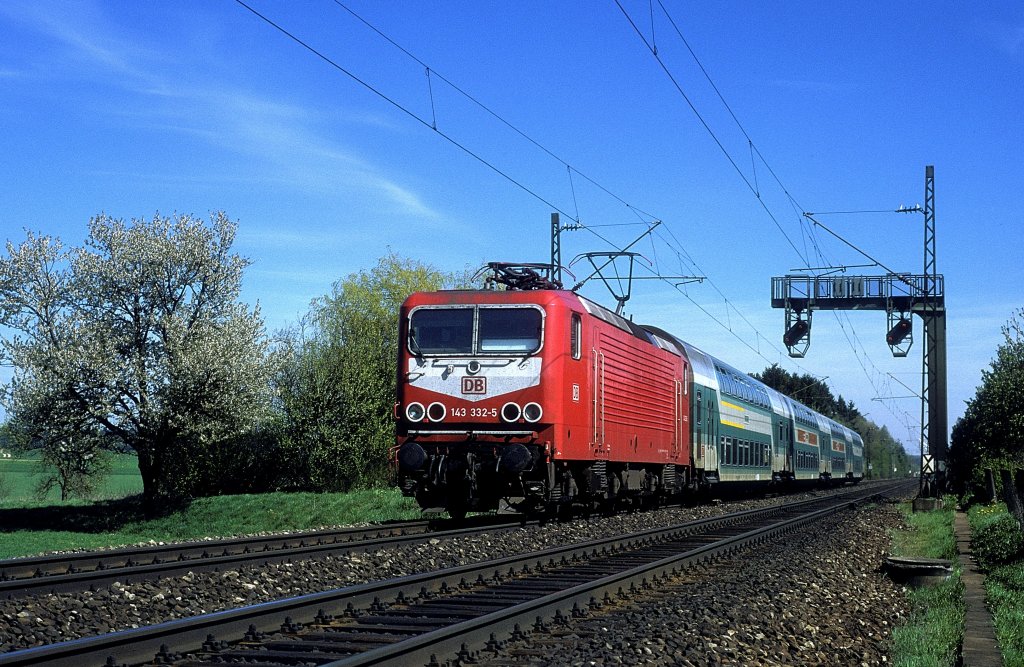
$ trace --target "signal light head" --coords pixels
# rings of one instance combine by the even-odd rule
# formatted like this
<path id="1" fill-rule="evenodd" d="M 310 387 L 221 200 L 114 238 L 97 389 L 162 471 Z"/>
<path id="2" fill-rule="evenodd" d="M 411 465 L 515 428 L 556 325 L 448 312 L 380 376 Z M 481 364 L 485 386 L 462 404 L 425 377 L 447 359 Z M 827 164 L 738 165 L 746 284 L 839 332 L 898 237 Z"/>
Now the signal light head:
<path id="1" fill-rule="evenodd" d="M 784 344 L 788 347 L 791 347 L 801 340 L 809 331 L 809 324 L 808 320 L 797 320 L 785 333 L 783 339 Z"/>
<path id="2" fill-rule="evenodd" d="M 906 318 L 901 318 L 889 331 L 886 335 L 886 341 L 888 345 L 893 346 L 900 344 L 912 331 L 912 324 L 910 320 Z"/>

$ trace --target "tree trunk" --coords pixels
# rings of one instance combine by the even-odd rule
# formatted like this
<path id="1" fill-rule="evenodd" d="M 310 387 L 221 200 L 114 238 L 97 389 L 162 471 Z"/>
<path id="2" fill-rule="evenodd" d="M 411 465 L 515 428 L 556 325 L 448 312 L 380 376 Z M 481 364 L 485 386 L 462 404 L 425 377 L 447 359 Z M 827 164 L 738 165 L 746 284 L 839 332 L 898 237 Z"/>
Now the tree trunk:
<path id="1" fill-rule="evenodd" d="M 996 487 L 994 472 L 991 468 L 985 468 L 986 490 L 987 496 L 984 501 L 987 503 L 994 503 L 998 498 Z"/>
<path id="2" fill-rule="evenodd" d="M 1024 524 L 1024 508 L 1019 497 L 1012 471 L 1003 468 L 1000 472 L 1003 489 L 1003 496 L 1009 511 L 1016 519 L 1019 524 Z"/>
<path id="3" fill-rule="evenodd" d="M 1024 469 L 1018 469 L 1015 474 L 1015 491 L 1018 501 L 1018 506 L 1021 507 L 1021 513 L 1018 517 L 1019 524 L 1024 528 Z"/>
<path id="4" fill-rule="evenodd" d="M 155 515 L 159 502 L 159 498 L 161 494 L 160 485 L 161 470 L 158 460 L 159 456 L 154 452 L 152 447 L 137 447 L 136 451 L 138 455 L 139 469 L 143 484 L 143 510 L 147 517 Z"/>

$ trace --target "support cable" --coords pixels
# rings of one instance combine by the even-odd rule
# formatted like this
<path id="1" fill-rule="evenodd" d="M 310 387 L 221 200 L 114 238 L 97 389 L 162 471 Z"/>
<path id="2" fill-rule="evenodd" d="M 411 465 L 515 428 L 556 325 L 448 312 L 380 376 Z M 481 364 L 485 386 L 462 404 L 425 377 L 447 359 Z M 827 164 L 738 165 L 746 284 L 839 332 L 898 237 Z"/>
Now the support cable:
<path id="1" fill-rule="evenodd" d="M 335 3 L 410 58 L 421 65 L 426 73 L 431 102 L 432 118 L 428 120 L 398 102 L 263 14 L 241 0 L 235 0 L 239 5 L 321 60 L 426 127 L 430 127 L 434 132 L 459 149 L 553 210 L 571 218 L 570 214 L 466 146 L 447 133 L 437 128 L 432 82 L 434 77 L 441 80 L 492 117 L 532 144 L 550 157 L 567 167 L 573 192 L 574 204 L 576 204 L 575 190 L 572 172 L 627 208 L 643 223 L 649 225 L 657 217 L 632 204 L 582 172 L 522 131 L 448 79 L 431 68 L 425 63 L 338 0 Z M 710 318 L 724 328 L 746 347 L 769 364 L 774 363 L 727 325 L 686 293 L 682 285 L 673 285 L 674 289 Z M 742 178 L 756 195 L 760 188 L 751 185 L 734 161 L 666 68 L 666 72 L 676 85 L 678 89 Z M 724 300 L 727 310 L 732 307 L 755 333 L 755 339 L 760 338 L 770 343 L 729 300 L 713 282 L 716 291 Z M 799 257 L 805 256 L 796 247 L 766 205 L 762 202 L 763 206 Z M 580 225 L 580 229 L 585 229 L 611 247 L 619 247 L 592 228 L 597 226 Z M 674 251 L 681 260 L 683 253 L 696 267 L 696 263 L 675 240 L 682 252 Z M 640 34 L 641 38 L 657 57 L 657 47 Z M 657 277 L 667 281 L 656 272 L 643 266 Z M 808 374 L 815 375 L 798 364 Z"/>
<path id="2" fill-rule="evenodd" d="M 431 69 L 432 74 L 493 118 L 549 156 L 553 159 L 576 172 L 576 174 L 612 198 L 636 213 L 647 217 L 649 221 L 658 217 L 647 212 L 630 203 L 603 185 L 572 166 L 564 159 L 514 125 L 475 97 L 435 70 Z M 333 0 L 335 4 L 412 60 L 424 67 L 429 68 L 426 63 L 357 13 L 340 0 Z M 259 15 L 240 0 L 235 1 Z"/>
<path id="3" fill-rule="evenodd" d="M 410 109 L 404 106 L 303 40 L 241 0 L 235 0 L 235 2 L 326 63 L 418 122 L 430 128 L 447 141 L 550 208 L 572 218 L 570 214 L 474 151 L 443 131 L 439 130 L 426 120 Z"/>

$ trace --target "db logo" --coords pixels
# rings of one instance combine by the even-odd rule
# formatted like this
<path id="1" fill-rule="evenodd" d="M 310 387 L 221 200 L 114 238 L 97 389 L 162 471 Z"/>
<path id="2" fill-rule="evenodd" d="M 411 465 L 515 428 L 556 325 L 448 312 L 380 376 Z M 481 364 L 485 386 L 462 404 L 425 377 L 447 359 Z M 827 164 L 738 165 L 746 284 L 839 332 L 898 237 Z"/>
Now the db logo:
<path id="1" fill-rule="evenodd" d="M 464 376 L 466 377 L 462 377 L 462 383 L 461 385 L 463 394 L 486 394 L 487 388 L 486 377 Z"/>

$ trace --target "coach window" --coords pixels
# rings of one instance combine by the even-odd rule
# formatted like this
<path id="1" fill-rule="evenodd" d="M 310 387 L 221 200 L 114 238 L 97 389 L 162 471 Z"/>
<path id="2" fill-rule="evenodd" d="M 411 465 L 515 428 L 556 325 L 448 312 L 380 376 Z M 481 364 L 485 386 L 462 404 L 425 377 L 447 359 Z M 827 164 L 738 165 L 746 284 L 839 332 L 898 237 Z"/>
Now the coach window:
<path id="1" fill-rule="evenodd" d="M 571 342 L 572 358 L 578 361 L 581 357 L 581 348 L 582 326 L 580 315 L 573 313 L 571 320 Z"/>

